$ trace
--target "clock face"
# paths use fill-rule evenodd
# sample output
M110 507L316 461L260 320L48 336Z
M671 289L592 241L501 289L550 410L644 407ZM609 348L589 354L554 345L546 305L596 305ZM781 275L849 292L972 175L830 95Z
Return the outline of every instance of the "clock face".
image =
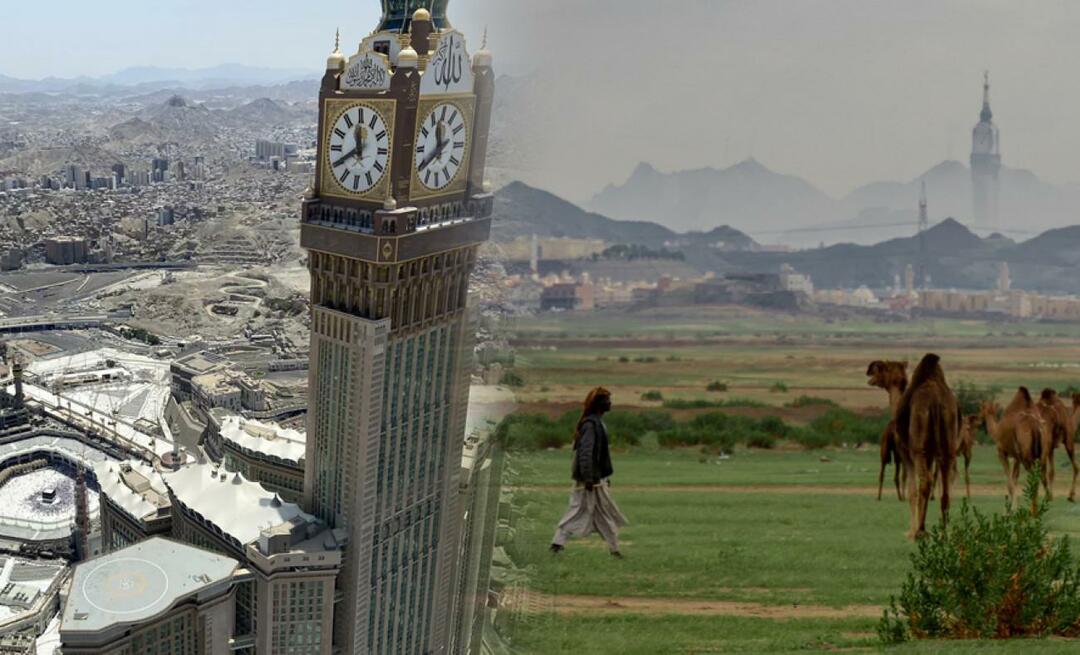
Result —
M340 187L348 193L362 195L371 190L385 175L388 167L390 136L385 121L379 112L367 105L355 105L342 112L329 130L326 148L330 172Z
M415 162L417 176L422 185L432 191L444 189L455 179L464 162L468 140L468 129L463 112L455 104L447 102L436 105L427 116L422 119L417 136Z

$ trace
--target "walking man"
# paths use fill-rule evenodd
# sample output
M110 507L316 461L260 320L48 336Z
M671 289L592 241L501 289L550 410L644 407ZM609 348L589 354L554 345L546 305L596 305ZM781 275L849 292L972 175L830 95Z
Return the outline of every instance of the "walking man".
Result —
M585 401L582 415L577 424L574 439L574 455L572 471L575 486L571 494L568 510L558 524L550 549L556 554L564 550L568 537L585 537L597 531L604 539L612 555L617 558L622 559L618 541L618 529L626 524L627 520L619 510L610 493L610 477L613 473L609 447L609 438L601 416L611 410L611 393L602 387L597 387L590 392Z

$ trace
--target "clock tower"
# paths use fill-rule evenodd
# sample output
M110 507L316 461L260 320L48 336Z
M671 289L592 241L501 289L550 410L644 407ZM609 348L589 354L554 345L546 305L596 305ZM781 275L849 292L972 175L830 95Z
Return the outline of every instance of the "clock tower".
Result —
M993 122L993 114L990 107L988 73L985 73L983 89L984 93L980 119L972 132L972 150L970 159L972 179L973 203L973 219L978 226L994 229L1000 228L998 203L999 197L999 175L1001 164L999 133L997 126Z
M336 45L321 83L316 177L301 206L301 245L308 250L311 281L311 337L304 507L348 538L335 609L334 643L341 653L449 654L460 523L458 483L466 417L473 326L467 308L467 287L479 245L489 237L492 198L483 181L494 85L491 54L483 47L470 56L464 36L446 20L446 0L384 0L381 24L347 57Z

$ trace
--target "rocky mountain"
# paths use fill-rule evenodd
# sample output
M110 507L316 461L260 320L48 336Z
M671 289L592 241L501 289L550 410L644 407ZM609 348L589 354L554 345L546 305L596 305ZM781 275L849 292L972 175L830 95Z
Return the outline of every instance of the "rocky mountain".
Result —
M728 224L740 229L776 230L791 225L793 216L798 216L801 223L809 225L838 218L837 202L801 178L773 172L755 160L750 159L725 169L706 168L665 174L644 163L639 165L624 185L606 187L588 205L589 209L621 219L636 220L662 220L665 225L679 231L706 230L720 224Z
M727 224L761 238L764 242L803 245L843 242L871 244L893 237L907 236L915 233L920 188L925 182L931 219L952 216L984 235L994 230L1035 232L1080 222L1080 189L1074 186L1057 186L1048 184L1029 171L1004 167L1000 174L1000 226L971 225L971 171L959 161L943 161L908 182L879 182L859 187L843 198L831 198L803 179L774 172L752 159L725 169L710 168L664 173L642 163L624 184L607 186L586 207L617 219L656 220L676 230L708 229L717 224Z
M299 120L307 120L309 117L304 112L294 110L293 108L264 97L252 101L248 103L227 111L225 118L232 123L242 125L270 125L277 126L289 124ZM317 120L317 115L310 118Z
M661 225L643 221L616 221L599 214L587 212L573 204L545 191L531 187L521 182L514 182L496 192L493 216L493 238L497 241L508 241L521 236L566 237L588 239L601 239L609 242L658 246L677 238L678 234Z

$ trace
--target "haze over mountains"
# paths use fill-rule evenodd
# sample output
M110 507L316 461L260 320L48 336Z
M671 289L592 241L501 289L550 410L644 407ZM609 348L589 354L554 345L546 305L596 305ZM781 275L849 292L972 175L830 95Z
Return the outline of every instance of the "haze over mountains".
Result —
M605 215L626 220L655 220L675 230L701 230L725 224L747 232L762 242L804 245L841 242L872 243L894 236L911 235L916 228L920 184L926 183L931 222L951 216L968 225L971 221L971 181L969 168L958 161L944 161L909 182L885 181L859 187L842 199L832 198L802 178L774 172L752 158L725 169L703 169L665 173L641 163L624 184L607 186L587 204L588 208ZM1080 222L1080 187L1059 187L1044 182L1030 171L1001 168L1001 226L970 225L979 233L988 234L997 229L1020 236Z
M211 67L196 69L152 67L148 66L127 68L112 74L96 77L57 78L51 77L38 80L29 80L0 75L0 93L54 92L103 92L129 90L134 87L150 90L154 88L214 89L237 86L276 85L301 80L314 80L319 78L319 71L278 69L248 66L239 64L223 64Z
M713 272L719 274L738 272L777 273L782 264L790 264L801 272L810 274L819 288L890 287L909 265L917 269L923 261L935 287L947 288L988 289L995 286L1002 261L1009 265L1015 287L1053 293L1080 293L1080 276L1074 275L1080 263L1080 225L1050 230L1037 235L1012 238L998 234L980 236L953 218L934 223L921 240L909 230L906 236L882 239L869 245L845 243L790 252L762 251L753 238L730 226L720 226L709 232L678 232L650 221L623 221L585 210L550 193L515 182L496 192L493 239L498 242L535 234L539 236L601 239L609 243L634 244L680 251L697 273Z

